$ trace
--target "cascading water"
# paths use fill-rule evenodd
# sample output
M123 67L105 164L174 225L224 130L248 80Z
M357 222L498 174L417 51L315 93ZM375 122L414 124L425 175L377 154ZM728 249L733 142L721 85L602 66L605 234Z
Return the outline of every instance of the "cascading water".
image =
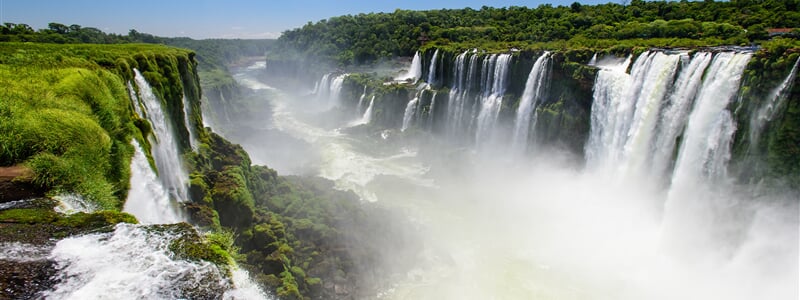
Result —
M49 259L55 261L60 271L58 276L60 280L53 290L45 292L44 299L168 299L189 298L216 294L230 287L217 268L209 262L193 262L173 259L169 249L171 243L175 237L168 232L159 232L135 225L121 224L111 233L90 234L60 240L50 254Z
M742 74L752 54L748 53L723 52L716 55L709 66L701 88L698 93L695 105L690 115L672 178L672 189L681 189L685 186L690 186L697 181L716 180L725 179L727 164L730 157L730 147L735 129L735 125L731 113L727 107L738 90Z
M662 111L662 115L657 126L658 132L653 145L654 153L651 167L655 176L667 176L674 159L674 150L676 145L676 141L684 129L696 95L702 83L703 75L713 56L710 52L701 52L694 55L688 65L684 65L676 81L668 101Z
M544 52L535 62L529 74L523 94L520 100L519 106L516 115L514 129L512 136L512 149L517 153L523 153L527 148L529 137L529 130L535 128L537 116L536 112L536 108L545 96L547 89L547 85L550 81L549 75L550 69L550 52Z
M616 168L624 174L628 172L640 172L650 157L651 139L657 122L662 101L671 87L681 54L667 54L657 51L648 51L640 55L633 64L630 75L625 73L625 63L610 68L602 67L595 83L594 102L592 109L592 126L587 151L587 160L591 166L606 168Z
M428 127L431 131L433 128L436 104L436 99L438 92L439 91L434 91L434 92L431 98L431 101L428 112L428 117L427 121Z
M406 73L395 78L395 80L402 81L411 80L416 83L422 76L422 67L420 53L417 51L413 57L411 65L409 69Z
M183 101L184 123L187 130L189 134L190 147L196 151L198 146L198 143L196 135L195 128L190 120L190 116L192 115L192 108L185 95L184 94Z
M401 129L401 131L404 131L409 128L412 122L415 115L415 113L417 109L417 104L419 101L419 94L418 96L414 98L410 101L408 102L404 111L403 121Z
M316 85L314 93L317 102L320 103L320 107L324 109L329 109L341 105L340 94L344 80L349 74L346 73L334 76L334 73L326 73Z
M475 137L477 146L488 142L492 137L493 133L502 104L503 97L507 87L507 76L512 56L509 54L500 54L498 55L491 55L484 60L484 70L482 76L482 88L483 95L480 100L480 109L477 116Z
M370 123L372 117L372 113L374 105L375 96L373 95L371 99L367 108L362 117L362 122L363 124L367 124Z
M342 74L337 76L332 80L330 84L329 103L332 106L336 106L340 105L340 97L342 86L344 79L350 74Z
M470 170L473 156L446 149L424 157L412 151L389 159L362 146L359 136L327 131L297 121L288 110L276 105L276 127L315 144L325 156L319 167L322 176L336 181L336 188L353 191L365 199L396 208L420 224L424 255L397 263L412 265L412 271L398 275L383 299L465 299L484 298L523 299L537 298L548 299L796 299L797 267L797 205L768 207L764 210L716 211L692 214L663 205L665 198L674 199L678 194L660 189L649 189L647 176L616 178L616 169L580 170L553 160L550 152L542 151L531 157L537 168L508 168L504 161L495 169L491 162ZM720 58L728 55L747 60L747 54L699 52L693 54L653 51L642 54L633 66L631 59L597 58L595 64L599 66L591 115L591 136L585 150L595 165L605 165L612 148L619 156L613 161L628 164L632 156L644 154L647 162L661 155L657 145L670 144L668 166L679 144L681 153L688 144L697 142L686 127L710 95L723 96L735 92L737 83L716 84L712 82L737 81L742 72L733 58L723 69L712 66L725 65ZM474 139L479 108L487 89L491 92L497 63L491 69L487 55L467 51L457 56L453 68L453 82L448 99L431 100L429 115L436 109L448 134L463 139ZM702 239L688 240L711 253L692 260L673 253L667 229L681 222L696 225L681 234L706 238L697 232L709 227L722 227L722 234L747 241L718 248ZM683 193L686 202L720 203L715 195ZM407 103L404 115L420 117L419 107L426 97L417 97L417 103ZM720 223L726 213L745 221ZM274 99L275 104L293 102L289 99ZM748 203L736 208L761 206ZM707 136L725 132L709 130Z
M142 224L165 224L186 221L178 209L177 204L171 199L167 190L152 169L146 157L139 144L136 140L132 140L132 144L135 152L131 162L131 188L124 206L123 211L133 214Z
M752 117L750 121L750 139L752 142L751 147L757 142L765 125L774 117L775 113L785 102L788 98L788 94L792 87L800 64L800 58L798 58L795 63L789 74L780 85L775 88L770 94L765 102Z
M357 116L361 116L362 114L362 110L365 100L366 96L367 86L365 85L362 93L360 97L356 108L356 112L355 112Z
M152 153L158 170L159 178L167 190L174 201L184 202L188 200L188 176L181 164L180 152L175 138L175 134L168 115L163 110L161 101L154 94L150 86L140 72L134 68L135 80L139 90L139 95L138 99L144 108L144 112L153 129L153 135L150 136L150 142L152 146Z
M666 54L659 52L650 52L644 63L647 67L640 75L632 69L632 77L637 82L643 82L641 86L633 84L634 90L629 91L629 99L634 98L635 104L627 139L622 149L623 157L623 172L632 172L636 174L648 168L652 158L652 140L656 132L656 127L662 103L671 88L680 58L680 54Z
M436 71L439 53L439 49L436 49L433 55L431 60L428 74L427 83L431 85L435 84L436 75Z
M330 93L330 80L331 72L323 75L321 79L317 82L315 86L314 93L318 102L325 102L328 100Z

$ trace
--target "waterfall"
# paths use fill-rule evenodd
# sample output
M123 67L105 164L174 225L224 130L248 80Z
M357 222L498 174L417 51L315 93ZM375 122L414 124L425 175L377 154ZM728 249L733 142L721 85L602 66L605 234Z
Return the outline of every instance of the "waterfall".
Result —
M702 82L703 75L713 56L710 52L702 52L694 55L688 65L683 67L681 72L676 80L673 90L666 105L663 109L661 118L659 124L657 125L658 133L653 147L655 152L653 156L652 169L654 175L658 176L667 175L672 163L677 139L684 129L696 95ZM682 57L684 60L688 55Z
M186 128L189 134L190 147L195 151L197 150L198 144L196 135L195 128L190 120L190 116L192 115L192 111L191 106L184 94L182 103L183 101L184 123Z
M131 101L132 107L134 108L134 112L140 117L144 117L144 114L141 107L139 103L139 101L137 101L138 97L136 96L136 92L131 82L129 80L127 83L127 87Z
M735 124L731 114L727 107L738 90L742 74L752 54L748 53L742 53L724 52L716 55L711 62L697 96L696 102L690 115L672 178L672 188L690 186L698 181L719 180L725 178L727 163L730 157L730 147L735 129Z
M188 200L188 175L181 165L182 161L177 142L175 140L175 132L172 127L169 116L164 112L161 101L153 93L151 88L145 79L137 69L134 69L135 75L135 81L139 89L139 95L138 99L144 108L144 112L153 129L153 134L149 136L149 140L152 146L152 154L156 164L160 180L168 191L170 196L176 201L181 202Z
M480 100L480 109L477 118L476 132L475 135L477 144L479 145L492 138L492 132L495 126L507 85L507 75L511 59L511 54L500 54L498 55L491 55L484 59L484 70L482 76L482 87L483 95Z
M342 74L337 76L331 81L330 86L329 100L329 105L333 106L337 106L341 104L340 95L342 87L344 80L349 74Z
M178 208L176 203L171 199L167 190L152 169L144 153L136 139L131 141L135 151L131 163L131 176L130 183L131 187L124 205L123 211L133 214L142 224L161 224L174 223L185 221Z
M630 68L630 74L625 73L627 62L601 65L595 84L590 137L586 148L587 162L591 167L613 169L620 175L634 176L644 174L659 177L669 172L677 140L689 123L680 152L680 156L687 155L686 161L694 161L688 165L706 169L706 173L722 175L727 163L730 140L735 129L729 112L726 108L738 87L738 82L750 55L725 52L716 55L706 52L698 52L690 59L688 53L666 53L659 51L648 51L640 55ZM699 131L692 133L691 128Z
M331 73L328 73L323 75L323 76L318 82L315 86L314 93L318 102L325 102L328 100L330 93L330 79Z
M363 124L367 124L371 122L373 108L374 104L375 96L373 95L371 99L367 108L362 117L362 122Z
M427 122L429 127L431 131L433 130L434 118L435 107L437 94L438 94L438 91L434 91L429 108L428 114L428 118Z
M526 149L528 140L529 130L535 128L536 120L536 108L543 99L550 81L550 52L544 52L535 62L529 74L523 94L520 100L519 106L516 115L514 129L512 137L512 148L518 153L523 153Z
M361 115L364 102L365 102L367 86L365 85L362 93L359 99L356 109L356 115Z
M789 74L779 86L772 90L766 101L751 118L750 123L750 136L751 146L757 144L763 129L767 122L771 121L774 116L776 110L784 104L788 97L793 85L797 73L798 65L800 65L800 58L798 58L795 63Z
M422 68L420 54L417 50L414 56L410 67L408 72L395 78L395 80L402 81L411 80L414 82L418 81L422 75Z
M587 64L587 65L591 66L595 66L597 63L597 53L595 53Z
M465 73L465 60L468 52L465 52L457 56L453 68L454 77L449 94L447 106L447 131L451 137L456 136L460 120L460 112L463 108L462 104L464 96L468 89L464 87L467 84L465 78L467 76Z
M436 69L438 56L439 54L439 49L436 49L430 63L427 81L428 84L433 85L435 82Z
M650 52L643 63L646 68L631 71L633 80L637 83L642 83L642 85L636 84L632 85L627 101L634 101L633 112L630 125L624 145L621 150L623 157L623 172L641 172L647 169L652 158L653 149L651 148L662 103L672 87L673 82L681 56L677 54L668 55L661 52Z
M403 121L401 131L405 131L410 125L412 121L415 114L417 108L417 104L419 101L419 94L418 96L414 98L410 101L408 102L404 112Z

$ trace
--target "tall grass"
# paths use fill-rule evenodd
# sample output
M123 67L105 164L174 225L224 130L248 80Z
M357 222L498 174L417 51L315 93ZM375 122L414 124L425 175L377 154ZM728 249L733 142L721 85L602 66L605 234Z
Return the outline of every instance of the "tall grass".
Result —
M132 79L131 67L149 71L153 86L163 94L182 94L176 56L189 56L190 51L154 45L67 45L0 43L0 166L24 164L34 171L34 183L47 190L76 192L82 194L106 209L120 209L129 188L130 171L129 166L133 151L130 141L133 137L144 141L140 128L147 127L135 123L125 82Z

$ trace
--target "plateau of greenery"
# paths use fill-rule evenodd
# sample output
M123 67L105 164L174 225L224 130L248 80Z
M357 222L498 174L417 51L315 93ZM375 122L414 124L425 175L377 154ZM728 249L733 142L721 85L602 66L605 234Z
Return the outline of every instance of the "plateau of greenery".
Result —
M684 47L730 45L747 45L768 39L770 28L800 28L800 2L793 0L690 1L648 1L634 0L624 4L612 3L596 5L582 5L576 2L568 6L555 6L544 4L534 8L519 7L495 8L490 7L420 11L398 10L392 13L376 13L341 16L306 24L302 27L284 32L276 46L283 51L273 51L275 56L297 55L335 61L344 66L369 63L398 56L412 56L415 51L425 45L450 46L463 50L477 47L485 50L532 49L562 49L582 47L604 48L615 45L629 45L655 47ZM787 35L799 36L800 31L795 29Z

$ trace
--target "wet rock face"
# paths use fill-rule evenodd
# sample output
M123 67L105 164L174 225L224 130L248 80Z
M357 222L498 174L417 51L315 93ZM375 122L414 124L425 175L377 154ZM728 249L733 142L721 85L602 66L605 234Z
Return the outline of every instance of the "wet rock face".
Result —
M51 289L57 282L51 278L56 274L55 262L48 260L19 261L0 259L0 277L4 280L0 280L0 299L34 299L38 297L40 293Z

